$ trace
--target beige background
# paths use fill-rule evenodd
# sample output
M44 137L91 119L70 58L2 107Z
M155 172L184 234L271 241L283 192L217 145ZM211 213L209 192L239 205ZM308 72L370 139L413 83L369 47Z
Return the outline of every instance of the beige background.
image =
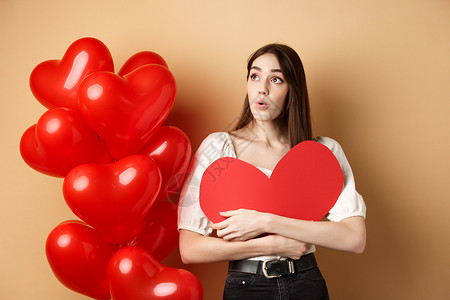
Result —
M0 231L0 299L88 299L62 286L52 274L45 257L44 244L48 233L60 222L74 217L62 198L62 180L43 175L33 170L22 161L18 148L21 135L46 110L33 98L28 85L29 74L36 65L44 60L60 58L71 43L80 37L91 36L102 40L112 52L117 71L129 56L141 50L156 51L165 58L177 80L178 90L176 102L168 121L188 133L195 150L209 132L226 129L236 118L245 93L245 66L248 55L259 46L271 42L286 42L298 51L304 62L310 94L315 135L332 136L341 143L354 170L358 187L368 206L368 240L365 254L356 255L318 249L319 263L327 279L332 299L448 299L450 271L449 212L450 130L450 0L439 0L243 1L165 1L135 0L131 1L91 0L66 1L52 0L0 0L0 11L1 170ZM220 299L227 264L184 266L175 252L163 261L166 265L189 269L200 278L205 290L205 299Z

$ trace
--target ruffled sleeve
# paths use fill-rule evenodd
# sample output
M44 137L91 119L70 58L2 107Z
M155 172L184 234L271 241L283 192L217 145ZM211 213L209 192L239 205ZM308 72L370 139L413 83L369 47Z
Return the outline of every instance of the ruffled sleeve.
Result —
M178 229L184 229L199 233L203 235L211 235L212 229L208 226L210 222L201 209L199 201L200 183L203 175L205 171L212 162L222 157L236 157L229 134L222 132L213 133L206 137L197 150L191 162L189 169L188 176L182 188L179 200L178 209Z
M337 159L341 167L344 177L344 184L340 195L336 203L332 208L327 215L327 217L330 221L337 222L349 217L358 216L366 217L366 206L362 196L356 190L354 177L350 166L342 148L337 141L327 137L318 137L317 141L328 147L333 153Z

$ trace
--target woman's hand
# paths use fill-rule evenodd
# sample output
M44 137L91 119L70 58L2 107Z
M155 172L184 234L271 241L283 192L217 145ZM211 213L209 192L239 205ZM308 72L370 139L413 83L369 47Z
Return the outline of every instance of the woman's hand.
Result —
M242 209L230 211L220 213L223 217L227 217L227 219L219 223L211 224L210 228L217 230L217 236L227 241L245 241L258 236L266 232L265 228L268 221L268 214L252 210Z
M267 239L267 244L269 248L272 248L271 255L277 255L283 257L287 257L295 260L300 258L303 254L308 248L309 244L296 240L288 238L278 235L271 234L260 238L261 239Z

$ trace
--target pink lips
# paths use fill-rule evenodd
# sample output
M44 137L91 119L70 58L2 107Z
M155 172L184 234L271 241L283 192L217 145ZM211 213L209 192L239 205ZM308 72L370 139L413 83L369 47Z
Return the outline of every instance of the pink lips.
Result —
M268 104L263 100L260 99L256 101L256 105L258 109L263 110L267 108L268 106Z

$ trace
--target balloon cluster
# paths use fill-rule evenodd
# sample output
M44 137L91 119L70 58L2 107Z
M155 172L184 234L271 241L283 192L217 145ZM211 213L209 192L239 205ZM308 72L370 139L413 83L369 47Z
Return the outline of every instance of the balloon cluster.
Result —
M61 60L44 61L35 67L30 76L30 87L35 98L48 109L39 119L37 123L26 130L21 138L20 151L25 162L36 170L50 176L63 177L63 195L68 206L82 221L76 220L63 222L51 231L46 242L46 255L51 268L57 278L67 287L77 292L96 299L134 300L138 299L203 299L203 289L198 279L188 271L168 267L158 262L176 248L178 241L178 234L176 226L176 205L166 199L177 191L184 179L191 155L191 144L186 135L176 127L162 125L173 106L176 92L175 80L163 58L154 52L142 51L130 57L115 75L112 57L107 47L99 40L92 38L82 38L72 43Z

